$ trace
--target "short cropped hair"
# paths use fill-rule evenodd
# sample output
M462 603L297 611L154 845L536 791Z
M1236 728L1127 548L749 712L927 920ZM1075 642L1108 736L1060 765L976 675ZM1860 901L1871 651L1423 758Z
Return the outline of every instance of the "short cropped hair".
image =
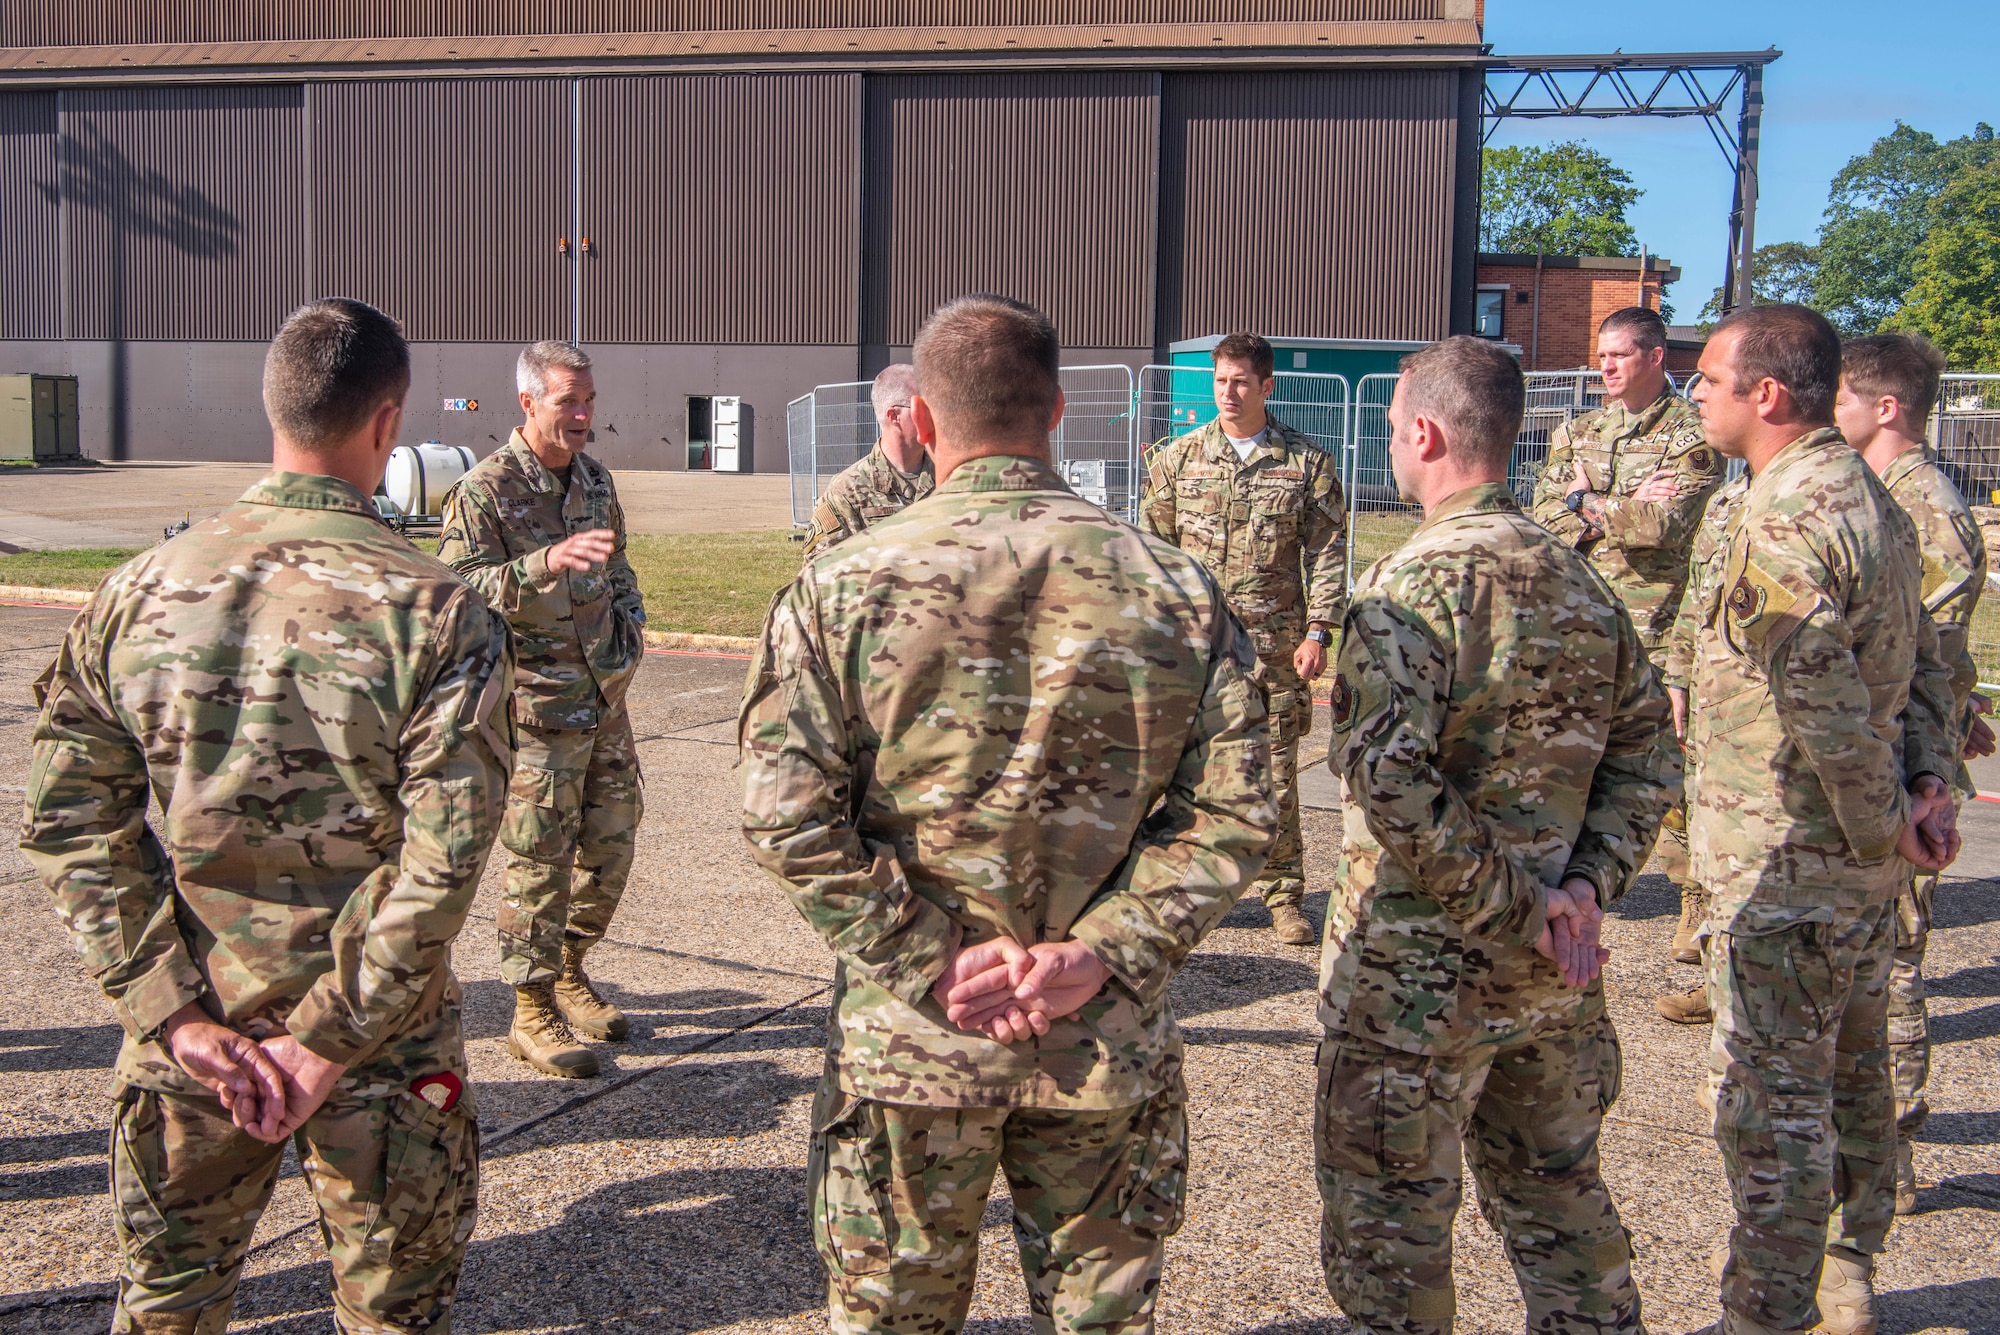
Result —
M575 343L558 340L543 340L528 345L521 353L517 361L516 376L517 390L539 401L545 396L548 386L548 372L558 368L576 372L589 371L593 360Z
M1404 358L1401 364L1401 383L1407 412L1437 421L1446 426L1448 451L1462 466L1506 468L1520 431L1525 405L1525 380L1516 358L1490 340L1459 334L1440 340Z
M1261 336L1246 332L1229 334L1219 342L1211 354L1212 364L1227 360L1247 364L1259 380L1269 379L1274 375L1275 359L1271 344Z
M1667 336L1666 324L1659 313L1647 307L1626 307L1612 312L1601 323L1598 330L1600 341L1607 332L1625 332L1640 349L1649 351L1664 348Z
M1802 421L1830 424L1841 372L1841 345L1837 334L1822 315L1796 303L1743 306L1721 319L1714 332L1736 332L1733 372L1737 383L1736 397L1746 397L1748 386L1768 377L1787 389Z
M953 440L967 443L1045 439L1059 394L1058 371L1060 351L1056 330L1046 315L1028 304L1004 296L976 294L957 297L932 312L915 337L913 353L921 393Z
M909 406L917 390L916 368L908 363L894 363L882 369L874 379L871 390L871 401L874 414L878 422L885 421L889 409Z
M1853 394L1866 400L1894 396L1905 415L1915 422L1927 418L1937 402L1941 377L1946 365L1946 355L1920 334L1884 334L1853 339L1841 345L1841 373Z
M385 400L403 401L411 381L409 349L395 321L371 305L349 298L324 298L301 306L287 318L270 345L263 369L262 399L273 429L297 447L310 451L333 447L358 430Z

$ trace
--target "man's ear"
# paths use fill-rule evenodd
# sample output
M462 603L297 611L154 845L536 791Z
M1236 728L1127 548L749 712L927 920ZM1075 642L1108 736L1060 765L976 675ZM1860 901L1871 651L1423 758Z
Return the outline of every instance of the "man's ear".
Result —
M1066 397L1062 390L1058 388L1051 417L1048 426L1049 432L1054 432L1060 423L1065 413L1066 407Z
M918 440L926 448L934 447L937 436L937 430L934 416L929 404L922 395L918 394L912 397L910 408Z
M1417 447L1418 458L1426 463L1434 463L1443 459L1448 451L1446 436L1442 424L1435 419L1419 414L1413 418L1412 431Z
M372 424L374 432L374 453L379 458L384 458L395 446L400 435L404 412L404 402L386 399L377 409Z

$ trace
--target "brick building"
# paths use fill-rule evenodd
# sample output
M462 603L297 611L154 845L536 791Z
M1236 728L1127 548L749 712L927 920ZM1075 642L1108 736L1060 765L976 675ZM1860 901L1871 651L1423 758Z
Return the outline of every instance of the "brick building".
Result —
M1482 253L1477 256L1475 328L1481 335L1521 347L1524 370L1572 369L1594 365L1596 328L1611 311L1640 304L1659 310L1665 287L1680 278L1680 271L1669 262L1655 257L1641 258L1612 256L1567 257ZM1669 369L1692 369L1693 352L1669 345Z

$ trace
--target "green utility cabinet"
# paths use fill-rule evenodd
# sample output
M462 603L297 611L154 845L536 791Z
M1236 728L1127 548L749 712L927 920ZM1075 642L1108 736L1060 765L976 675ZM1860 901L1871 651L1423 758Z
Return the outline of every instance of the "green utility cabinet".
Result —
M79 457L78 412L78 381L74 375L0 374L0 459L49 461Z

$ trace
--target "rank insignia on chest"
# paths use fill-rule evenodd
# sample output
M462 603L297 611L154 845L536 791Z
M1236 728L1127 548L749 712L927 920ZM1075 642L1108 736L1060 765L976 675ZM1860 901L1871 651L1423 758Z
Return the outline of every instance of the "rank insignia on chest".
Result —
M1343 727L1349 723L1353 714L1354 700L1354 693L1344 674L1336 674L1330 690L1330 702L1334 727Z
M412 1083L411 1090L426 1103L440 1111L450 1111L462 1095L463 1083L458 1076L449 1071L420 1078Z
M1766 599L1765 590L1752 583L1747 575L1739 577L1727 596L1727 604L1738 622L1746 626L1756 621L1763 612Z

